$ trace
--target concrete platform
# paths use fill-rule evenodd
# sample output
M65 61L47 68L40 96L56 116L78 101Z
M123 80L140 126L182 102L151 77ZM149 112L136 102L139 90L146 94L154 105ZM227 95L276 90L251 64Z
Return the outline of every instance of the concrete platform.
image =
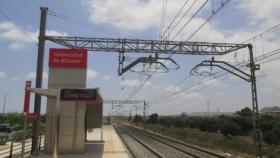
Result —
M112 125L104 125L103 128L103 141L100 141L101 135L100 136L101 131L100 129L96 129L87 133L87 142L85 146L85 153L83 154L67 154L59 155L60 158L129 158L129 154L121 140L114 129ZM28 158L52 158L52 155L48 155L41 153L37 156L31 156Z

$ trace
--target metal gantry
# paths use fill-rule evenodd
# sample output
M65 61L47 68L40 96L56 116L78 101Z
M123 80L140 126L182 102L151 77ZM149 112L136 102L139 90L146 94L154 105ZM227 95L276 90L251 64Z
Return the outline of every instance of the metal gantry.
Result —
M196 42L180 41L168 41L152 40L130 39L106 38L97 38L81 37L45 36L45 40L51 41L60 45L70 48L81 48L86 49L90 51L112 52L127 53L143 53L148 54L146 53L159 54L179 54L200 55L222 55L247 47L247 44L223 43Z

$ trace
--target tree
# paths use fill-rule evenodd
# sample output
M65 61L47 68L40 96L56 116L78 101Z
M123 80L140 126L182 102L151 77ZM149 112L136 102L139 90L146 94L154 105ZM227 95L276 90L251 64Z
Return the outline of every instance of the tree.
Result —
M181 118L187 118L188 117L186 112L182 112L180 115Z
M154 113L150 115L148 120L146 121L149 123L153 124L157 124L158 122L158 114L156 113Z
M252 110L248 107L246 107L242 109L241 110L236 112L237 115L242 116L249 117L253 115L253 114Z

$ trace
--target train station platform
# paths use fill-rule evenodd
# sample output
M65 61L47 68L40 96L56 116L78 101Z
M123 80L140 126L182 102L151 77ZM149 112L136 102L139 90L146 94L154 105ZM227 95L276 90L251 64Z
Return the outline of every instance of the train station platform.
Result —
M104 125L103 128L103 141L100 141L101 135L101 129L96 129L87 133L87 142L85 145L85 153L83 154L62 154L58 156L61 158L129 158L129 155L127 150L125 146L122 142L120 138L117 134L113 126L111 125ZM43 153L41 153L37 156L29 156L29 158L52 158L52 155L48 155Z

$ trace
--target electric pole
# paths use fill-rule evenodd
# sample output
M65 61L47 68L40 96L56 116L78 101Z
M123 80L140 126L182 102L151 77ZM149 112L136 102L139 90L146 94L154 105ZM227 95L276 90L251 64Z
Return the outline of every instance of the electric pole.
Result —
M3 107L2 116L4 116L5 112L6 100L6 96L8 95L4 94L3 97Z
M6 96L8 95L4 94L3 97L3 109L1 118L1 122L3 120L4 122L4 117L6 104Z
M207 115L209 118L210 114L210 103L208 99L206 100L207 108Z
M45 40L46 24L47 14L48 8L44 7L41 7L40 10L41 10L40 25L39 39L38 48L37 64L36 79L36 88L41 88L42 86L43 71L44 59L44 54ZM33 122L32 142L32 154L38 155L38 140L40 125L40 121L41 101L41 97L39 94L35 94L34 108L34 112L38 117L38 119Z
M143 127L145 131L146 121L145 123L146 115L146 102L144 100L143 111Z

